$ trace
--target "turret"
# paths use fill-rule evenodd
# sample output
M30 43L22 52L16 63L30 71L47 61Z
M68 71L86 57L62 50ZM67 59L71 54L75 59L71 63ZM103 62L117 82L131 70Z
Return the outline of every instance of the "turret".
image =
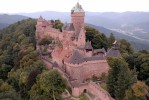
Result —
M87 41L85 46L86 54L87 57L92 57L93 55L93 48L91 44L91 41Z
M37 21L37 25L42 25L44 21L43 17L41 16L40 16Z

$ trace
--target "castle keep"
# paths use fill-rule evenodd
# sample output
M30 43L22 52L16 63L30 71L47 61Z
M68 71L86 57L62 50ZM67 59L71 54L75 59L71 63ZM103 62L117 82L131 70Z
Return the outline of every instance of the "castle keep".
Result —
M37 47L36 45L37 50L40 50L40 46L38 44L40 40L46 37L51 37L56 40L60 41L62 45L62 47L56 46L53 51L49 49L51 52L52 63L53 62L68 75L70 83L71 83L72 91L72 95L78 97L85 89L89 92L88 88L90 88L94 85L92 85L88 83L85 84L86 80L90 79L93 75L98 77L103 73L108 73L109 67L109 66L106 59L107 56L111 56L113 54L117 56L119 56L120 55L117 49L114 48L114 47L109 50L109 52L106 52L104 48L98 49L93 49L93 48L90 41L86 41L86 32L84 28L84 21L85 13L82 7L78 2L72 9L71 12L71 19L72 23L65 23L62 28L62 33L61 31L54 28L53 27L51 22L44 19L40 16L40 17L37 22L36 29L36 33ZM106 100L110 100L108 99L103 99Z

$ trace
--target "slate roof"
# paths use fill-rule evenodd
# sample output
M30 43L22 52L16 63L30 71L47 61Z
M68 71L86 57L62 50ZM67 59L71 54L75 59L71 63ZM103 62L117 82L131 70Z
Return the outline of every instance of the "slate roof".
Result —
M84 12L84 11L82 7L78 2L75 6L75 7L72 8L72 13L75 12Z
M70 31L74 31L75 30L74 27L72 23L65 23L63 27L64 30Z
M73 64L79 64L84 62L83 56L76 50L74 50L74 52L70 59L70 63Z
M87 41L85 47L86 50L93 50L93 48L90 41Z
M74 64L80 64L84 62L98 60L103 60L107 59L103 56L95 56L89 57L85 57L82 55L76 50L74 50L74 52L72 56L70 58L69 63Z
M114 48L113 46L111 49L110 48L106 55L108 57L117 57L121 56L120 51L119 50Z
M84 58L85 61L89 61L100 60L105 60L105 57L101 56L94 56L92 57L88 57Z
M102 49L96 49L93 51L97 52L101 52L106 53L106 51L103 47Z
M85 48L77 47L78 50L83 50L84 52Z

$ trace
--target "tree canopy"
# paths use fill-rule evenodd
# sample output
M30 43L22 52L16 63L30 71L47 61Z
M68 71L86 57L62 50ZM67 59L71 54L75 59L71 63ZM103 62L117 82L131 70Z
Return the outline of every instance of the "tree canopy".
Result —
M86 41L91 41L92 43L92 45L94 49L98 49L105 48L107 51L108 47L108 40L106 36L102 33L101 33L95 29L89 26L87 26L85 27L86 33Z
M35 30L36 20L34 19L29 19L21 21L20 21L14 24L13 24L6 28L1 31L0 38L0 99L13 99L15 100L20 99L27 100L33 98L33 95L30 94L36 94L37 96L37 93L34 89L40 86L42 87L36 90L41 90L45 89L44 93L47 93L51 98L52 96L51 91L47 91L49 85L53 85L55 90L54 89L55 95L59 98L61 97L60 96L66 86L66 83L57 71L48 72L45 66L45 65L40 58L39 54L36 50ZM52 41L45 41L43 40L42 44L47 44ZM38 93L38 97L42 97L44 95ZM54 78L54 83L50 80ZM47 77L49 79L46 81ZM29 92L29 91L33 91L34 92Z

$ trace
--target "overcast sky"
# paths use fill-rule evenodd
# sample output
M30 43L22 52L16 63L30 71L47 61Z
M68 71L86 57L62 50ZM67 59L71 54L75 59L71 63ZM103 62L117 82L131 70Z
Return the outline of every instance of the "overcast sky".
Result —
M20 13L24 12L28 13L31 12L48 11L56 11L69 12L73 6L77 3L78 0L0 0L0 13ZM149 0L79 0L80 4L81 4L85 11L100 12L117 12L134 11L142 11L149 12Z

